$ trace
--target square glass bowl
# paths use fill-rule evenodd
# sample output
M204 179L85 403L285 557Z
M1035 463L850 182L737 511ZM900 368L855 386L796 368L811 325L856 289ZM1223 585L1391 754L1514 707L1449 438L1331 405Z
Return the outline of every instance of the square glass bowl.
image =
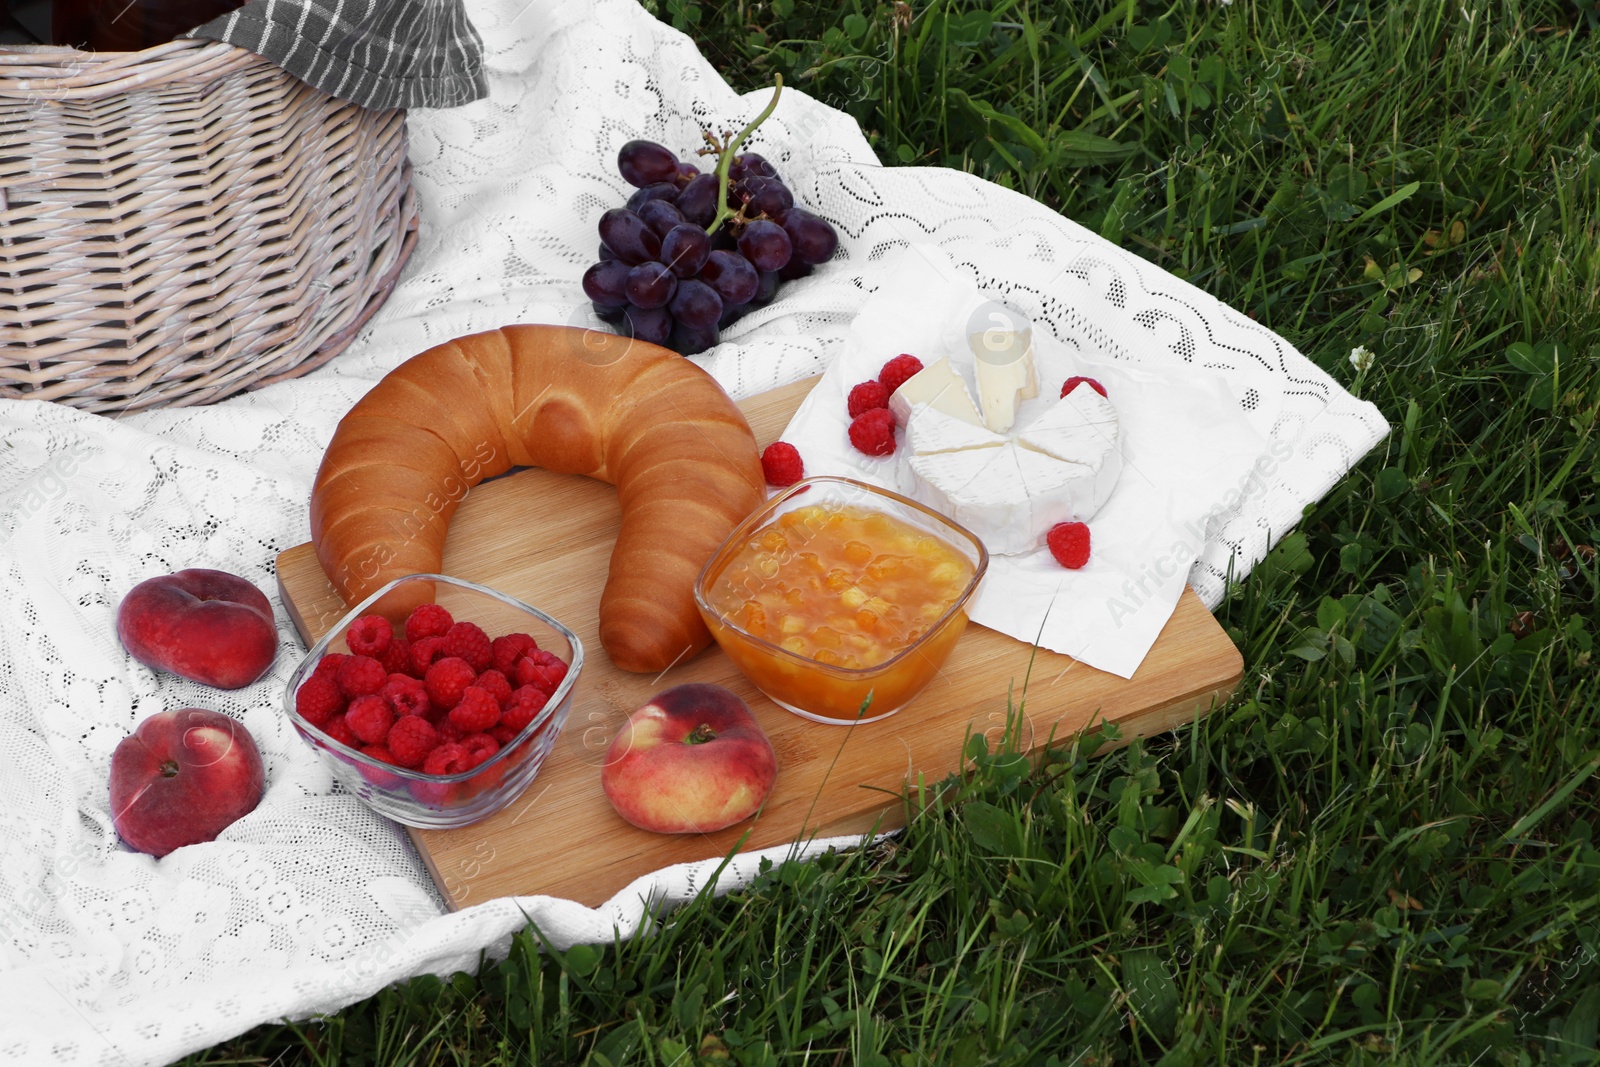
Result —
M343 788L383 815L410 827L437 829L462 827L501 809L521 794L536 776L569 713L585 653L578 637L553 617L510 596L471 582L434 573L402 577L382 587L351 611L314 645L287 683L284 709L298 732L328 766ZM433 600L446 608L457 621L473 621L493 637L511 633L528 633L540 647L568 663L568 672L544 707L530 723L486 761L463 773L433 776L376 760L331 738L296 713L296 693L326 653L349 651L343 638L350 625L393 592L394 602L417 603Z
M815 477L802 480L753 513L728 538L701 571L694 589L697 607L720 647L754 685L780 706L813 721L844 725L873 722L893 714L913 699L942 668L967 624L966 606L985 574L989 554L974 533L906 497L849 478ZM934 602L903 611L915 592ZM856 557L830 565L835 547ZM774 603L774 594L796 598ZM803 582L810 593L795 590ZM843 540L858 535L871 540Z

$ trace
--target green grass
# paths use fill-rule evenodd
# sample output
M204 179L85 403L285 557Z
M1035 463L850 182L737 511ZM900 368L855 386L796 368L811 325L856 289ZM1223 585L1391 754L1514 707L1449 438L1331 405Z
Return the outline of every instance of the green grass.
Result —
M534 931L478 976L405 983L320 1024L262 1028L190 1062L655 1064L1596 1063L1600 1000L1600 702L1592 639L1600 616L1600 447L1600 346L1600 4L1389 2L992 3L700 4L666 0L661 14L689 31L738 88L769 84L772 73L857 117L885 164L958 166L1029 194L1259 319L1384 411L1395 430L1230 596L1217 613L1247 662L1238 697L1200 724L1090 758L1096 737L1033 768L1007 753L974 753L972 774L880 848L772 870L748 889L682 909L656 937L608 947L541 953ZM1345 358L1359 344L1376 355L1359 379Z

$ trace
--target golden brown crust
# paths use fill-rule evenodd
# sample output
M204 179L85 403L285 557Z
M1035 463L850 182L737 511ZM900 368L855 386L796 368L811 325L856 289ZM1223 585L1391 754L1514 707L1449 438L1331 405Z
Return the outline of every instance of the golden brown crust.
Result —
M515 466L540 466L556 472L587 475L617 485L623 520L600 604L600 640L615 664L628 671L655 672L695 654L711 640L693 604L692 587L699 570L734 526L761 503L764 483L756 443L741 413L714 380L692 363L662 348L595 331L549 326L516 326L457 339L423 352L397 367L351 408L337 428L314 482L311 504L312 538L323 569L346 603L355 604L385 583L404 574L439 571L449 520L469 487ZM392 612L409 611L410 603L384 606Z

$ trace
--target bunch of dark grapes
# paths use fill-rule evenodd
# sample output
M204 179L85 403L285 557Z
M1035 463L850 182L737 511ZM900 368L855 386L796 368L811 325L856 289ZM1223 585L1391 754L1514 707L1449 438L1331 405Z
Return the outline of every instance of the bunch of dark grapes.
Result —
M727 215L719 222L718 176L678 159L670 149L650 141L634 140L621 147L618 171L636 190L625 206L606 211L599 221L599 260L586 271L581 282L598 315L625 334L690 355L717 345L721 329L774 298L779 282L804 277L834 254L838 236L828 222L799 205L769 162L753 151L733 156L727 170Z

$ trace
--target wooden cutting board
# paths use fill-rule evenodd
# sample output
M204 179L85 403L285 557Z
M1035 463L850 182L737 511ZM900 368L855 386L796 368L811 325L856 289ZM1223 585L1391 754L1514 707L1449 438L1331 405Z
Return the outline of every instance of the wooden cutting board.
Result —
M443 572L489 585L546 610L576 631L588 652L571 715L539 775L522 797L494 816L462 829L408 831L450 907L459 908L504 895L548 894L598 906L642 874L676 863L725 856L748 830L742 849L758 849L802 839L893 828L903 823L902 783L936 783L959 768L969 730L999 742L1006 728L1008 694L1025 695L1017 730L1025 747L1067 738L1100 719L1116 722L1124 739L1160 733L1196 719L1229 697L1242 675L1242 656L1192 590L1187 590L1135 677L1127 681L976 625L969 626L946 668L912 704L881 722L851 727L817 724L788 712L763 697L715 647L659 676L626 674L611 665L597 639L597 605L620 515L613 488L585 478L526 469L474 487L452 521ZM599 766L607 745L629 713L662 688L690 681L719 683L741 694L769 734L780 762L777 783L762 813L754 820L710 835L658 835L635 829L614 813L599 786ZM346 609L323 574L309 542L279 554L277 570L281 594L307 647L341 618ZM755 397L741 405L762 447L780 435L815 378Z

